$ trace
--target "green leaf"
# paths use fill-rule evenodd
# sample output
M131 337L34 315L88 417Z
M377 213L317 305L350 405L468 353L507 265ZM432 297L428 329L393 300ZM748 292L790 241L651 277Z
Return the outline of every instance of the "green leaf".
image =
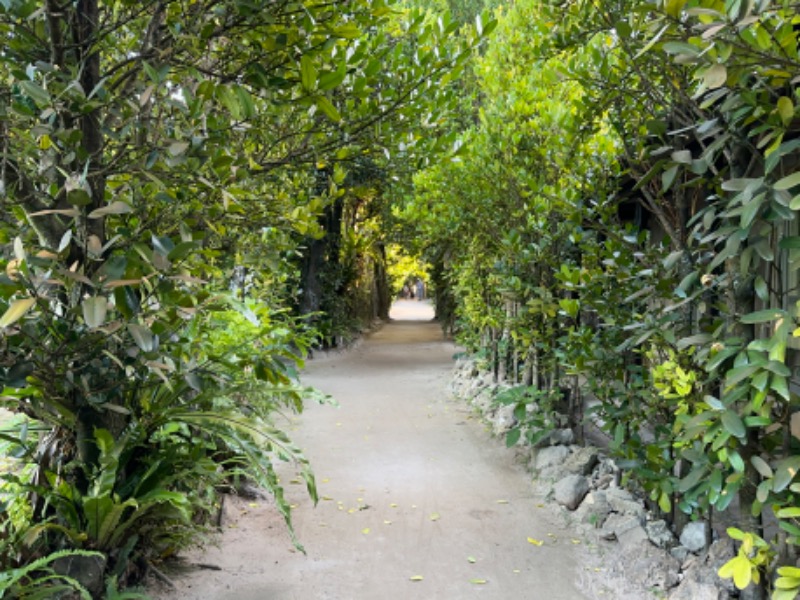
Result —
M300 62L301 84L304 90L308 92L312 92L316 89L317 83L317 70L314 65L312 60L309 56L304 54L301 58Z
M4 328L9 326L16 322L21 318L36 304L36 298L25 298L13 301L0 319L0 328Z
M121 201L115 201L104 207L92 211L86 216L91 219L96 219L108 215L116 215L129 213L133 212L133 208L125 202Z
M669 190L673 184L678 172L679 165L674 165L662 173L662 192L665 192Z
M515 428L508 431L506 435L506 447L510 448L511 447L517 444L520 438L521 434L521 430L519 428Z
M722 87L727 81L727 70L725 65L717 63L708 68L703 75L703 79L704 83L708 89L714 89Z
M675 41L671 41L663 44L663 50L669 54L678 55L682 54L694 57L699 56L701 52L699 48L687 42Z
M322 91L327 91L337 87L342 83L346 75L346 63L342 62L336 70L323 73L319 79L319 89Z
M786 250L796 249L800 249L800 236L788 236L780 239L779 244L779 248ZM797 197L800 198L800 196Z
M85 299L82 304L83 317L86 324L89 328L96 328L102 326L105 321L108 305L108 299L102 295Z
M793 121L795 109L791 99L785 96L781 96L777 102L776 109L782 121L784 126L788 126Z
M92 200L90 194L86 191L82 189L72 189L67 194L67 202L74 206L85 206L90 204Z
M150 329L133 323L127 325L128 330L138 347L145 352L150 352L154 350L155 346L155 337Z
M796 518L800 517L800 507L786 507L788 508L783 508L777 511L776 516L779 518Z
M189 147L190 143L186 141L175 141L168 146L167 150L170 155L174 157L184 154Z
M753 324L769 322L788 317L786 311L775 309L766 309L757 311L744 315L740 319L741 322L747 324Z
M773 187L777 190L787 190L800 184L800 172L796 172L792 174L782 178L775 183Z
M318 108L333 122L340 122L342 118L339 112L333 104L324 96L315 96L315 102Z
M50 96L47 91L40 87L39 85L32 81L20 81L19 85L23 92L27 95L41 108L50 104Z
M733 435L739 438L744 438L746 434L746 428L739 415L731 410L727 410L722 413L721 420L725 429Z
M765 460L758 456L752 456L751 459L751 463L762 476L762 477L769 478L773 477L773 471L771 467L767 464Z
M677 488L679 492L684 493L696 486L704 477L707 473L707 470L703 467L696 467L685 477L679 481Z
M800 467L800 456L794 456L778 461L774 468L773 488L773 492L780 493L789 486Z
M734 450L728 451L728 461L735 471L739 473L743 473L745 469L745 465L743 460L738 452Z

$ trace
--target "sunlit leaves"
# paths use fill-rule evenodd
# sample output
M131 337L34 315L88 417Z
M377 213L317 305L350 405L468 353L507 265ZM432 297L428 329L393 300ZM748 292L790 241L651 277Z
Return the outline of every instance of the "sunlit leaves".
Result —
M0 328L5 328L15 323L20 319L36 304L36 298L25 298L23 299L14 300L0 319Z

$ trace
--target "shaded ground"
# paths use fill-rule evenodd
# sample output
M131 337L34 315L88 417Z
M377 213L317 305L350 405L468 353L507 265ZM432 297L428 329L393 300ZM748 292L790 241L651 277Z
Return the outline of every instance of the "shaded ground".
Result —
M227 501L220 546L185 557L190 569L179 575L171 574L178 588L163 592L162 599L262 600L319 599L387 600L484 598L488 599L539 598L550 600L578 600L585 597L578 589L580 550L572 536L555 525L550 513L532 493L529 478L510 452L486 433L465 407L450 400L444 389L450 376L456 348L443 340L440 328L430 321L433 312L426 302L399 301L392 310L393 322L375 333L354 350L311 360L303 381L333 395L340 407L312 406L293 424L291 435L312 462L322 499L315 509L299 484L286 483L287 495L293 503L296 532L308 555L295 551L270 501Z

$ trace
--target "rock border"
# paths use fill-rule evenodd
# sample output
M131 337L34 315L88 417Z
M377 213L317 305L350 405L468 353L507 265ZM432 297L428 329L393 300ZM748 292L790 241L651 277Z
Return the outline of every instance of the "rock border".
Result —
M665 598L669 600L727 600L738 596L732 582L718 577L718 568L735 555L732 541L726 538L714 541L706 550L706 526L701 522L688 524L678 539L667 523L647 510L644 500L620 486L621 471L602 448L575 445L573 433L570 429L557 429L534 448L525 447L526 459L532 474L534 490L550 505L556 507L561 517L600 550L603 568L595 570L614 586L625 585L627 598ZM457 400L465 402L477 413L495 436L502 436L516 424L512 408L494 403L494 397L511 386L495 383L491 373L482 372L474 359L464 357L457 359L449 391Z

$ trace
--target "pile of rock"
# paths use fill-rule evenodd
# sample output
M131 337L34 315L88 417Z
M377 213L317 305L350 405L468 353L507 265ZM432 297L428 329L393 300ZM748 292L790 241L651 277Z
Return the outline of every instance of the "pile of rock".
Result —
M535 447L528 449L537 494L562 506L562 515L602 552L603 577L623 581L639 590L639 597L666 597L670 600L723 600L731 597L734 590L732 583L717 576L717 570L734 555L733 543L727 537L708 544L705 523L690 523L677 538L665 521L654 517L646 508L644 501L620 486L620 469L600 448L574 445L572 431L565 429L555 431ZM495 435L502 435L516 425L513 412L493 401L497 394L507 388L492 382L491 375L483 373L469 360L461 359L457 364L451 390L456 397L467 402L482 415Z

